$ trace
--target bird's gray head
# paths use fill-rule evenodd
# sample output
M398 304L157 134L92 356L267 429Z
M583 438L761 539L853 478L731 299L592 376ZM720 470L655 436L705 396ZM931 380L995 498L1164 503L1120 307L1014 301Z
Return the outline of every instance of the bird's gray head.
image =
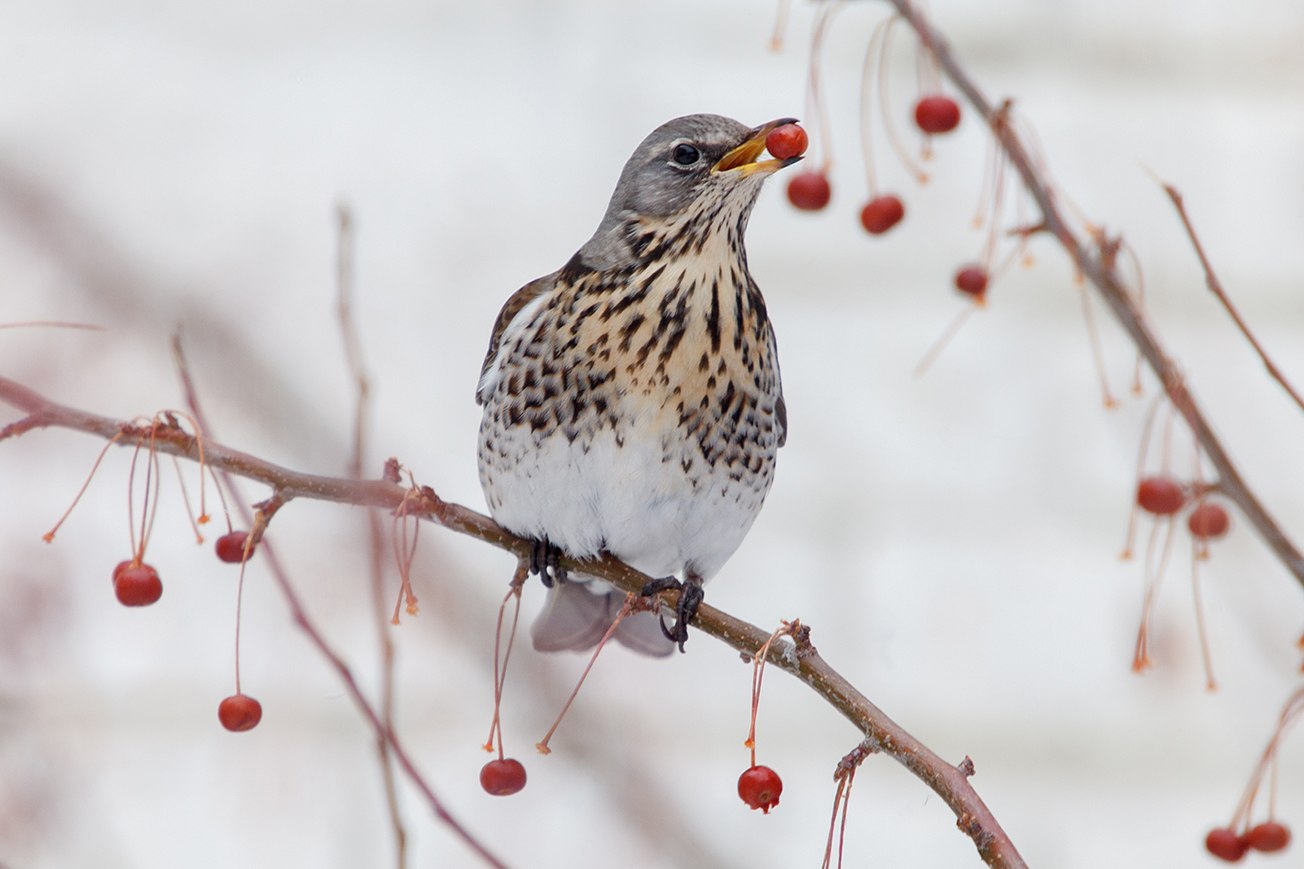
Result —
M624 253L624 237L632 225L645 221L672 220L701 211L733 212L743 226L765 177L802 158L757 160L765 150L766 136L777 127L796 121L791 118L778 119L754 128L720 115L698 114L676 118L661 125L644 139L625 165L600 227L580 253L591 265L603 265L619 260Z

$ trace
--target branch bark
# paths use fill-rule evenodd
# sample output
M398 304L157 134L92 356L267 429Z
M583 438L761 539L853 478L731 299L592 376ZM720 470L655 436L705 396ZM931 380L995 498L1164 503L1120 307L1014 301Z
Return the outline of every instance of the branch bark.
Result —
M876 749L896 760L934 791L955 812L958 828L972 839L981 857L989 866L1010 869L1026 866L1016 848L970 783L971 764L949 764L891 719L821 657L813 646L803 643L770 650L769 663L799 678L864 734L867 749ZM210 466L269 486L278 509L297 497L400 511L477 539L522 558L529 556L530 541L513 535L482 514L443 499L427 486L414 490L383 480L358 480L299 473L204 438L203 459ZM0 430L0 441L42 427L71 429L134 447L139 439L152 437L157 451L197 461L200 456L196 436L164 422L126 422L61 405L12 380L0 376L0 400L28 414ZM749 656L757 655L771 633L703 603L691 625ZM561 563L570 570L599 578L624 591L638 594L651 578L608 555L590 562L564 558ZM672 608L677 601L677 591L662 592L663 604ZM322 650L338 669L341 663L332 651ZM372 724L387 730L378 720ZM404 754L397 759L406 766Z

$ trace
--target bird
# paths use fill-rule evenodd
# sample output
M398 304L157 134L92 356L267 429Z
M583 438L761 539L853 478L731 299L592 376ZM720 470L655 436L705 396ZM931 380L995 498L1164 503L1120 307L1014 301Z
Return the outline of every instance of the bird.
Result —
M684 650L688 626L703 598L702 586L738 548L757 516L773 481L777 450L786 442L787 422L775 337L764 299L748 267L743 235L765 179L802 157L762 159L769 132L797 120L783 117L753 128L721 115L695 114L669 120L648 134L625 164L598 229L560 269L526 284L508 299L496 318L475 394L483 412L478 437L478 473L491 515L503 528L532 541L530 569L549 588L543 609L531 627L533 646L542 652L591 649L611 627L626 596L556 563L561 553L580 561L608 553L654 578L642 593L682 589L673 626L661 614L635 613L622 621L612 636L627 647L656 657Z

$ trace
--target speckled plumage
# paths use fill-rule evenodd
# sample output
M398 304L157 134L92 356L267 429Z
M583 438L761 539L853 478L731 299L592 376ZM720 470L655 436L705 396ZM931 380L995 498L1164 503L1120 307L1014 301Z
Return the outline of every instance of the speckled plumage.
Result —
M629 159L598 233L561 269L528 284L509 299L497 319L476 396L484 408L479 441L480 477L490 510L496 521L517 534L544 540L578 559L607 551L654 577L675 574L698 583L715 574L743 540L771 486L777 449L785 440L786 423L775 342L763 299L748 270L742 235L763 179L789 161L755 162L756 144L777 122L752 130L719 116L699 115L674 120L653 131ZM542 649L586 648L608 628L619 602L573 581L556 585L533 635ZM673 648L652 619L640 615L621 625L617 638L642 651L660 655ZM699 166L682 166L685 143L700 153Z

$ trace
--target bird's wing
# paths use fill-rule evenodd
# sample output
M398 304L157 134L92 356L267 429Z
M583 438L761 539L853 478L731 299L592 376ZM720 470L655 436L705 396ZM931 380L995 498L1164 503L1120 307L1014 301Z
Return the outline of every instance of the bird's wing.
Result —
M769 331L769 352L774 363L778 389L778 395L775 407L775 413L777 425L777 444L780 448L785 445L788 431L788 425L786 404L783 394L781 373L779 367L777 345L777 340L772 327Z
M778 446L782 448L786 443L788 425L787 418L786 403L780 390L780 394L776 403L776 413L778 425Z
M511 322L528 304L554 287L557 273L553 273L534 280L519 289L505 302L495 321L489 345L482 365L479 383L483 383L486 374L493 365L499 351L503 334ZM478 385L476 399L478 404L482 402L481 392Z

